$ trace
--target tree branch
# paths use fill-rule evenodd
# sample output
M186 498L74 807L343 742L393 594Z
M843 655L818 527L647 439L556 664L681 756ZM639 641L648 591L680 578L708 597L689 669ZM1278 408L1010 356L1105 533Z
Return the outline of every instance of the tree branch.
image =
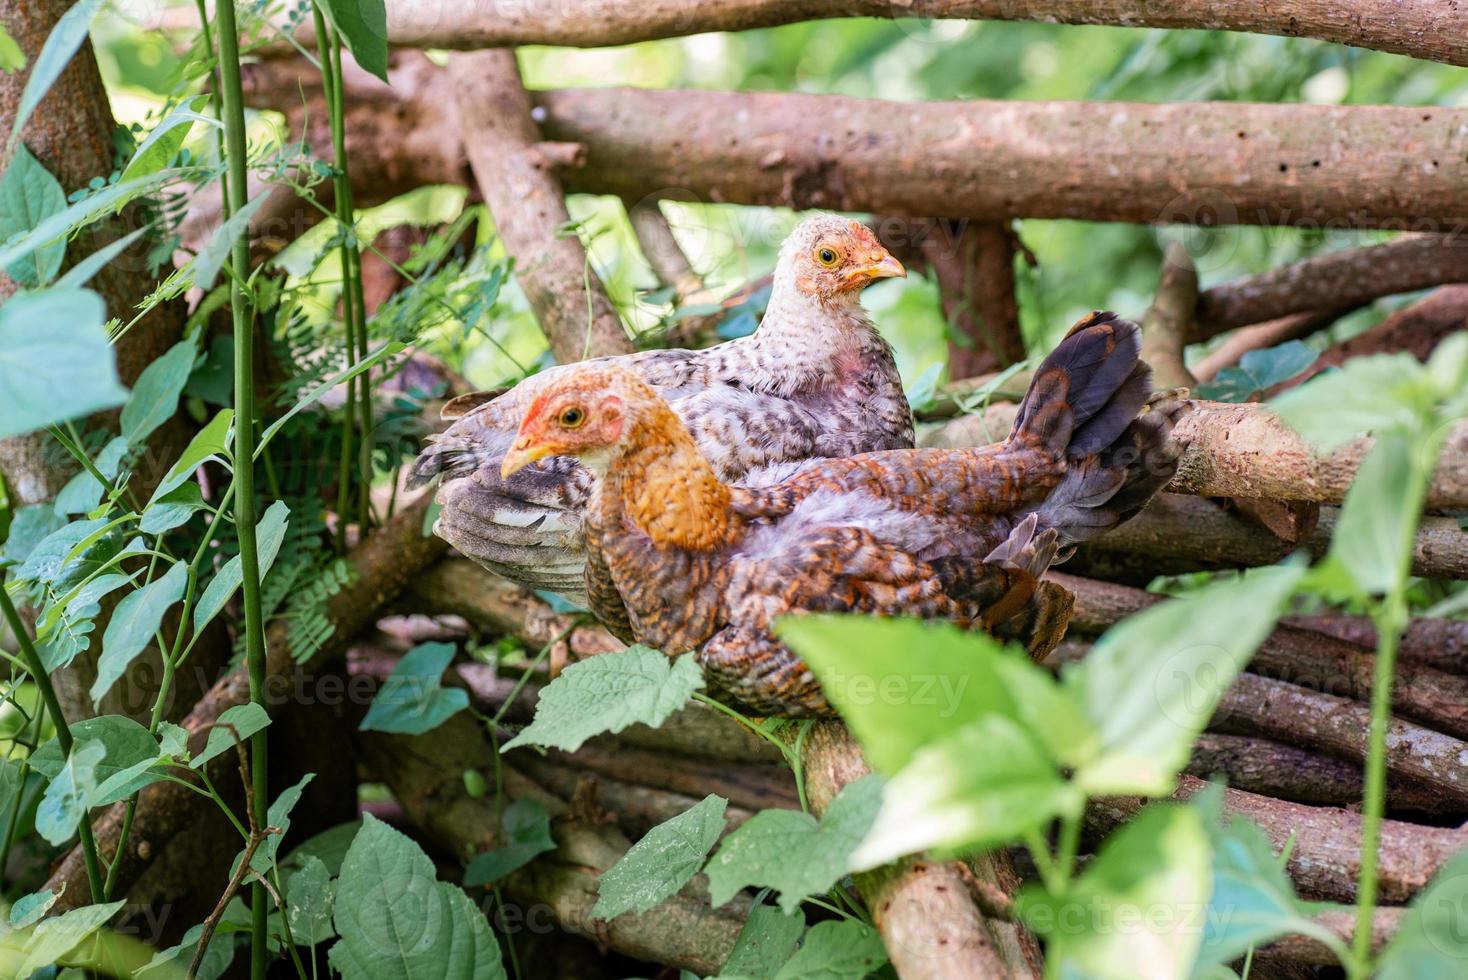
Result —
M465 49L532 44L595 47L715 31L747 30L821 18L848 17L984 19L1173 28L1202 28L1312 38L1468 66L1468 13L1425 0L1364 0L1347 9L1303 0L1261 6L1238 0L1184 0L1162 5L1136 0L1034 0L1021 4L1006 0L700 0L646 0L634 7L588 0L571 0L549 5L503 3L448 9L435 0L397 0L388 7L389 38L395 46Z
M1198 298L1198 274L1186 247L1179 242L1172 242L1167 246L1155 298L1142 320L1142 358L1152 367L1154 388L1162 390L1193 385L1196 381L1186 366L1183 354Z

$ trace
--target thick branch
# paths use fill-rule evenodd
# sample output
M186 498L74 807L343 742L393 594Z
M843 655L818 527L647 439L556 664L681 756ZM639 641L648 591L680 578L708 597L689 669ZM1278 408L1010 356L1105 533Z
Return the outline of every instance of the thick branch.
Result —
M1169 491L1203 496L1267 498L1341 503L1372 440L1359 439L1330 454L1319 455L1265 406L1197 401L1175 429L1175 438L1186 448ZM920 445L950 447L982 445L1005 437L1017 411L1012 402L990 405L984 412L958 418L920 434ZM1461 423L1449 435L1427 494L1427 508L1468 507L1468 423Z
M289 702L315 695L305 688L318 679L311 669L341 652L352 637L372 622L383 604L389 601L417 574L445 552L447 546L435 536L423 537L422 527L432 494L421 496L349 555L356 579L327 601L324 615L336 626L330 640L308 663L297 665L292 655L288 624L280 620L268 630L266 704L272 711ZM177 833L194 821L199 808L212 805L207 799L173 782L162 782L145 789L141 795L126 851L116 857L117 894L123 894ZM249 681L242 666L217 681L183 721L195 750L201 747L204 730L225 710L249 701ZM54 872L48 885L55 890L67 889L61 901L64 906L75 906L87 893L85 871L80 854L75 848ZM124 804L117 804L95 823L94 829L102 854L111 854L117 846ZM222 779L230 760L221 755L219 773L210 768L211 778Z
M551 4L499 3L447 9L439 0L397 0L389 6L388 33L393 45L461 49L532 44L595 47L715 31L746 30L830 17L990 19L1055 23L1228 30L1317 39L1468 66L1468 12L1426 0L1366 0L1346 6L1313 0L1258 5L1240 0L1179 0L1165 5L1136 0L924 0L662 0L645 0L637 5L608 4L599 0L573 0Z
M1277 849L1291 848L1287 869L1300 891L1317 898L1349 902L1354 896L1360 849L1360 814L1340 809L1305 806L1231 789L1225 791L1225 811L1247 817L1261 827ZM1406 902L1426 885L1436 870L1468 842L1468 835L1463 830L1420 826L1387 819L1383 824L1380 860L1381 901L1396 904ZM1136 813L1143 801L1132 798L1094 801L1087 810L1087 828L1098 835L1109 832ZM1186 800L1202 791L1208 785L1199 779L1183 776L1174 798Z
M1412 234L1388 243L1328 253L1263 273L1212 287L1201 294L1191 340L1197 342L1228 330L1311 311L1345 312L1385 296L1411 292L1447 283L1468 282L1468 242L1461 233L1444 235Z
M1153 369L1153 386L1158 389L1192 386L1196 380L1187 368L1183 356L1198 297L1198 273L1185 245L1173 241L1166 249L1161 275L1155 298L1142 320L1142 356Z
M481 193L490 207L499 234L516 263L516 275L559 362L568 363L590 356L630 352L633 348L617 312L603 288L577 235L565 232L569 219L559 182L544 157L535 152L540 141L529 98L522 85L514 52L507 49L453 55L450 64L462 137Z
M1408 222L1452 232L1462 219L1460 187L1468 177L1468 162L1453 133L1468 120L1463 109L1225 103L1143 104L984 101L896 103L834 96L620 89L584 89L538 93L546 138L587 145L587 167L563 176L568 189L640 199L677 188L700 199L741 203L1000 220L1011 217L1077 218L1147 223L1286 224L1303 227L1374 227Z

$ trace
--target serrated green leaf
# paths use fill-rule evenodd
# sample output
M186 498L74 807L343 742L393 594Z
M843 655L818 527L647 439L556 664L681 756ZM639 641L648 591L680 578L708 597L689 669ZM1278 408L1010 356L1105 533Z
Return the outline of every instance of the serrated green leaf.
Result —
M1090 795L1129 794L1159 796L1172 792L1177 774L1187 762L1193 742L1236 677L1270 631L1306 570L1299 565L1252 570L1239 578L1216 581L1181 598L1163 601L1107 630L1082 663L1067 671L1065 680L1099 733L1101 752L1078 769L1075 780Z
M711 904L721 906L746 886L773 887L779 894L778 904L788 914L795 912L806 897L826 893L851 867L851 856L871 828L881 802L883 779L873 774L847 785L834 799L819 822L809 814L791 810L763 810L730 834L704 869L708 877Z
M1188 975L1204 934L1200 916L1211 890L1209 844L1199 813L1193 808L1170 804L1153 804L1102 844L1097 857L1063 896L1049 895L1034 885L1019 892L1018 909L1024 921L1047 940L1047 966L1058 976L1082 976L1099 980L1169 980Z
M1440 869L1421 893L1415 898L1381 957L1376 974L1377 980L1454 980L1463 976L1468 966L1468 852L1459 852Z
M0 308L0 402L6 409L0 416L0 440L122 404L128 394L118 381L114 353L103 325L106 319L105 305L99 295L87 290L53 290L10 297Z
M262 193L237 211L212 234L209 240L192 262L192 275L194 284L207 292L211 289L220 270L228 259L232 249L239 238L247 233L253 216L269 198L268 194Z
M65 192L55 177L30 152L23 143L16 147L15 154L0 180L0 241L29 231L46 219L64 210L67 205ZM5 272L24 288L34 289L44 286L54 278L62 265L66 247L64 241L48 244L5 267Z
M388 52L388 41L385 0L325 0L322 6L333 27L343 38L346 46L363 69L387 82Z
M456 648L452 643L423 643L405 654L379 689L359 727L363 731L376 731L419 735L437 727L469 704L468 693L462 689L441 687L441 676L454 657Z
M205 589L195 606L193 620L195 633L200 632L221 610L243 583L244 574L241 556L236 555L224 564ZM273 565L283 542L288 523L289 507L282 501L278 500L272 503L258 523L256 528L259 575L262 580Z
M60 846L70 839L89 808L89 802L97 786L97 768L108 751L100 741L78 741L57 774L51 780L37 810L35 821L37 832L54 846Z
M244 704L236 705L222 712L210 732L205 747L190 763L190 768L197 770L221 753L234 750L237 738L242 743L247 743L250 737L267 726L270 720L264 708L258 703L251 702Z
M504 846L478 855L468 865L465 871L463 883L466 887L482 886L495 882L524 866L539 854L554 850L557 846L550 833L550 818L544 807L534 800L523 798L511 802L504 810L502 822Z
M152 640L169 608L182 599L188 580L188 569L184 562L177 562L161 577L124 597L117 606L103 636L102 654L98 661L96 679L88 692L94 703L99 702Z
M795 952L806 925L804 915L788 915L772 906L760 904L752 908L729 956L720 971L720 976L761 978L774 976Z
M861 980L882 967L887 961L886 951L879 934L873 928L855 920L819 922L807 932L800 948L775 975L775 980Z
M653 828L600 878L597 901L592 910L593 918L610 919L629 911L645 912L678 892L697 872L725 826L724 812L728 801L711 793L689 809Z
M879 866L904 855L929 850L952 851L988 848L1020 839L1025 832L1039 829L1061 814L1078 815L1086 800L1077 788L1062 778L1056 762L1033 735L1011 719L1000 715L988 715L923 748L886 786L879 815L849 863L858 870Z
M55 963L107 922L126 904L123 900L101 905L89 905L74 909L53 918L46 919L37 925L24 946L25 958L17 972L18 976L27 977L37 970Z
M13 143L35 109L40 103L87 37L90 23L102 0L79 0L58 19L36 59L23 91L10 132L9 141Z
M704 687L701 672L691 655L674 660L640 644L623 651L599 655L572 665L541 691L533 722L502 748L506 750L525 745L539 745L575 751L588 739L602 733L617 732L639 721L655 728L686 703L693 692Z
M234 414L233 410L227 408L219 411L204 428L197 433L154 492L149 507L189 480L193 473L208 460L219 458L228 454Z
M407 837L368 814L344 860L337 885L334 924L341 938L329 951L330 964L348 980L505 980L499 946L484 916L463 891L446 882L437 881L432 861Z
M856 736L874 770L896 774L918 750L963 725L989 714L1001 714L1034 726L1064 751L1063 761L1078 761L1097 739L1080 710L1058 710L1069 699L1040 668L985 634L961 630L949 624L905 619L875 619L863 616L806 615L781 618L775 630L805 661L821 682L823 690ZM1052 692L1037 709L1032 702L1048 691Z
M140 447L156 429L176 414L179 399L197 356L196 346L193 340L185 340L178 343L148 365L139 377L127 402L123 408L120 421L122 434L130 446Z

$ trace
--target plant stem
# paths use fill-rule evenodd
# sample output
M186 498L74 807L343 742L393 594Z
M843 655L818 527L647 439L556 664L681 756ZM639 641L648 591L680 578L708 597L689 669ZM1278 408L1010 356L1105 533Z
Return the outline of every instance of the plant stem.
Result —
M24 789L30 770L28 755L20 761L20 771L17 790L9 810L5 837L0 850L0 871L7 866L13 845L22 802L25 796ZM39 745L46 715L46 708L43 702L36 707L34 722L34 733L30 747L32 752Z
M231 306L235 354L235 516L243 578L244 639L251 700L263 706L265 672L253 465L255 437L254 423L253 328L249 297L245 289L249 274L249 245L247 236L241 236L234 244L231 255ZM229 213L237 213L246 203L247 149L237 28L233 0L224 0L216 5L220 86L229 180ZM262 882L252 885L251 977L264 980L268 956L266 928L268 894ZM267 757L267 729L250 737L251 791L255 812L265 813L268 808Z
M1399 589L1387 594L1373 616L1378 634L1370 713L1371 717L1367 754L1364 768L1361 853L1357 892L1357 920L1352 943L1353 962L1351 973L1353 977L1366 977L1370 973L1372 925L1378 890L1378 852L1385 801L1386 768L1385 751L1386 730L1390 720L1391 698L1399 636L1407 624L1408 614L1404 592Z
M21 620L3 581L0 581L0 611L20 647L22 656L42 697L45 709L53 719L57 741L64 757L70 757L74 743L68 723L64 715L50 678L25 626ZM84 814L78 828L93 904L103 903L103 879L96 845L88 815Z

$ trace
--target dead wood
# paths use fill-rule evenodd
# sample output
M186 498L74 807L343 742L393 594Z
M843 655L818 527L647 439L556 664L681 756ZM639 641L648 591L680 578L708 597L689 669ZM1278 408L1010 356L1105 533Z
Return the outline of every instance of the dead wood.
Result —
M1167 247L1155 298L1141 321L1142 337L1142 358L1152 367L1154 388L1162 390L1193 385L1196 380L1185 364L1184 353L1198 297L1198 273L1185 246L1178 242L1172 242Z

